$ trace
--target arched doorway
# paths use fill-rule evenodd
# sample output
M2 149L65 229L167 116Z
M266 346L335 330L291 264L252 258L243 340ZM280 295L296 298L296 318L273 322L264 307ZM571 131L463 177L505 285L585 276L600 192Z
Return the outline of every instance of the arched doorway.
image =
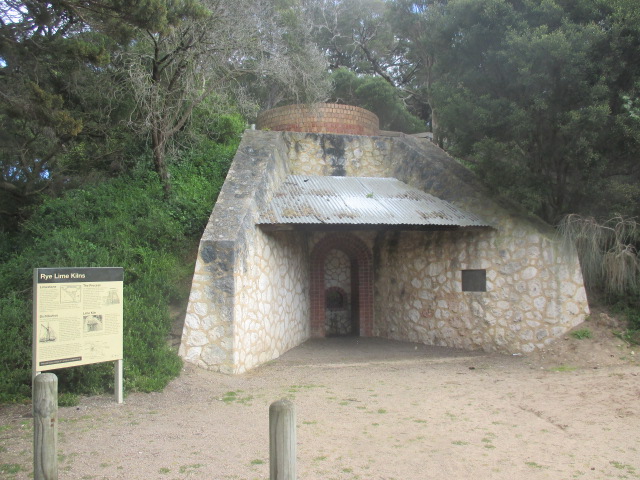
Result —
M329 335L343 335L350 334L371 337L373 328L373 280L372 257L370 250L362 240L350 233L329 234L316 244L311 254L311 336L322 337Z

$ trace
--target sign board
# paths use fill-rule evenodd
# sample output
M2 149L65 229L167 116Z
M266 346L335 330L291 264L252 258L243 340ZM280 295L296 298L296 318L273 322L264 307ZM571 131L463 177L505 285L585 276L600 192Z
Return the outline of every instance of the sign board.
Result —
M33 368L35 372L103 362L123 360L123 268L39 268L34 270L33 339Z

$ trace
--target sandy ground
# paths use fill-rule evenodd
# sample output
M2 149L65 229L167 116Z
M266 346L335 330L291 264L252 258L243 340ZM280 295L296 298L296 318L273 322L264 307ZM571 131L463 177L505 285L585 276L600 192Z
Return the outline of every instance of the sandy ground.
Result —
M594 321L585 326L591 330L594 338L579 340L567 335L546 352L530 357L476 353L369 338L340 338L309 341L275 361L244 375L231 377L186 366L182 374L162 394L128 394L124 405L118 405L109 397L84 397L78 407L59 408L59 479L265 479L269 477L268 410L271 402L286 397L295 404L297 416L298 478L303 479L596 479L640 479L640 370L635 351L612 335L610 327ZM29 406L0 406L0 479L26 479L32 476L32 423Z

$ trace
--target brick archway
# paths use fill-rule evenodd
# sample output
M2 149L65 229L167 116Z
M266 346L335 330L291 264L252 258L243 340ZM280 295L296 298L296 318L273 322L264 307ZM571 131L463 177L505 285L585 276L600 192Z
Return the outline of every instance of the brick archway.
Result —
M325 260L328 253L334 249L342 251L349 257L351 264L351 294L354 319L354 324L357 328L356 333L362 336L372 336L373 328L373 279L372 256L370 250L362 240L350 233L329 234L316 244L311 253L311 279L310 284L311 292L311 337L325 337Z

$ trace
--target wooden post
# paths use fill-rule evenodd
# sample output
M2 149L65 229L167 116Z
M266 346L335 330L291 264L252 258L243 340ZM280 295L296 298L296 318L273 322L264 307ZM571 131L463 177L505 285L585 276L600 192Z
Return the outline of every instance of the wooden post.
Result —
M56 375L52 373L44 373L36 376L34 380L33 397L34 429L34 444L33 448L34 462L34 480L58 480L57 456L58 404L58 380Z
M116 402L122 405L124 396L123 395L123 359L115 360L114 371L114 391Z
M270 480L296 480L297 476L296 471L296 418L294 405L286 399L282 399L271 404L269 411L270 458Z

